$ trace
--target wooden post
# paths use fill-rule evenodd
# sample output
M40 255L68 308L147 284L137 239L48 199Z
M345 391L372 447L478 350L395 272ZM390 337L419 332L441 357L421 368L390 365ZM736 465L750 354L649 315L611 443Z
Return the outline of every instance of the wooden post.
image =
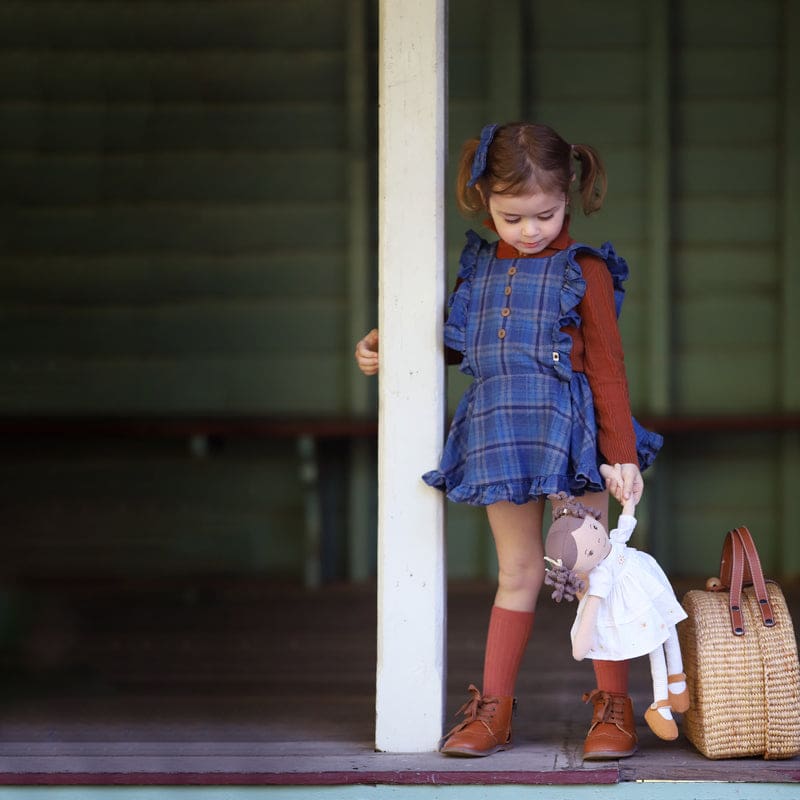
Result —
M442 731L446 662L446 585L443 497L421 481L421 473L437 466L443 440L445 409L444 370L441 330L443 320L445 275L444 196L446 77L446 0L382 0L380 5L379 66L379 313L381 366L379 388L378 651L376 713L376 748L388 752L423 752L435 749Z

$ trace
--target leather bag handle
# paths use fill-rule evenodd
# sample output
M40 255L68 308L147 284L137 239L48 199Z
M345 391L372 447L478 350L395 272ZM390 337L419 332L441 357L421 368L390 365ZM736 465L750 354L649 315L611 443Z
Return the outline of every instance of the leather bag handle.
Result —
M756 594L763 623L768 628L775 624L774 616L767 592L759 557L752 536L747 527L741 526L728 532L724 541L720 566L720 579L723 585L729 588L729 608L733 634L739 636L745 634L741 602L742 589L744 585L752 585Z

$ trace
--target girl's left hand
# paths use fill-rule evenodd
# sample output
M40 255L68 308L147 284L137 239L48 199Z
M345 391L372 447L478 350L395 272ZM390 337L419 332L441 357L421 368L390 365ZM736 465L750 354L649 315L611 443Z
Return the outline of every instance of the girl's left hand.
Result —
M606 481L606 488L622 506L630 502L634 506L638 504L641 498L644 487L643 479L638 465L630 463L616 464L612 467L606 464L600 466L600 473Z

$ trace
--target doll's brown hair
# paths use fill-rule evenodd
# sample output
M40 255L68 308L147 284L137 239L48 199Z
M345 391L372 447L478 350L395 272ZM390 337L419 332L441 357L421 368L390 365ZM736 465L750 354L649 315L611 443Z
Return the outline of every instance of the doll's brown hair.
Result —
M583 505L574 498L563 492L557 495L548 495L552 505L553 521L548 531L545 543L546 560L555 565L547 571L544 583L555 588L552 594L553 599L559 602L563 599L570 601L574 599L576 592L582 592L585 587L585 581L573 571L578 559L578 548L573 533L581 527L586 516L590 516L596 519L600 518L600 513Z
M461 211L467 215L487 211L486 200L491 193L513 195L537 192L563 192L568 196L575 173L573 159L580 165L579 186L582 209L587 215L601 209L606 192L607 184L605 169L597 151L589 145L581 144L571 145L550 127L539 123L518 122L502 125L497 128L488 150L486 169L474 185L469 186L474 158L479 145L479 138L470 139L462 146L456 186L456 199Z

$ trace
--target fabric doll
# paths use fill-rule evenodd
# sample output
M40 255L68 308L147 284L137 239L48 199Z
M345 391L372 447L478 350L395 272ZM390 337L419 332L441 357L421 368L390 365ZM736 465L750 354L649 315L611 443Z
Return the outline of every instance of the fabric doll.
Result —
M624 502L617 529L608 534L593 512L563 493L550 496L553 509L553 522L546 537L545 558L549 565L545 583L555 588L551 596L556 600L580 598L571 633L574 659L622 660L649 654L654 700L644 715L646 723L657 736L668 741L678 737L678 729L671 711L682 712L689 708L689 698L675 624L687 616L660 566L650 555L626 545L636 525L633 499Z

